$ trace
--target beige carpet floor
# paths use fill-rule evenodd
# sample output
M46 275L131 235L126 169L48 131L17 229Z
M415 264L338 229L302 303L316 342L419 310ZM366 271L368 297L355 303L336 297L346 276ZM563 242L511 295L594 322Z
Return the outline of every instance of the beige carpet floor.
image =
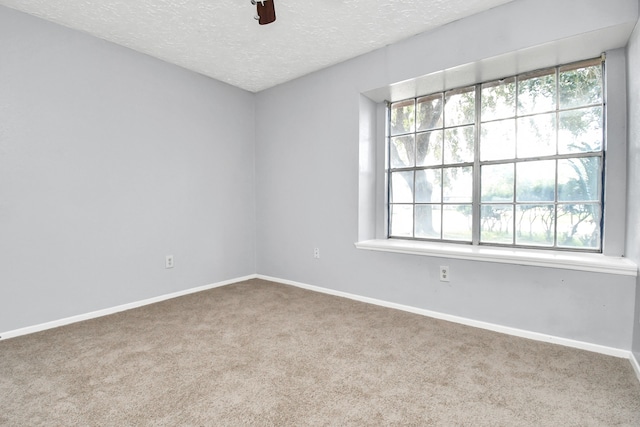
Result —
M126 426L135 425L182 426L325 426L433 425L450 426L640 426L640 385L628 360L513 337L260 280L251 280L84 322L0 342L0 425L5 426Z

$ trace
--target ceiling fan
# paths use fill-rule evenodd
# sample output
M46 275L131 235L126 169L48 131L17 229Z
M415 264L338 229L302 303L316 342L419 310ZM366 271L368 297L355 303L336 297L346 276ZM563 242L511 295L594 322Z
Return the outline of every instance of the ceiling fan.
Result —
M258 20L259 24L262 25L268 24L274 22L276 19L274 4L274 0L251 0L252 4L257 6L257 13L254 19Z

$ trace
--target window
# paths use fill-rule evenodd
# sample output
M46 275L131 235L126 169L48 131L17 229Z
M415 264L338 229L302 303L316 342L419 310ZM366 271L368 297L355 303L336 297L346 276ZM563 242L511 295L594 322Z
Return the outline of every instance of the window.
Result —
M603 60L598 59L556 67L389 104L387 135L388 161L388 237L524 247L601 251L602 234L604 146Z

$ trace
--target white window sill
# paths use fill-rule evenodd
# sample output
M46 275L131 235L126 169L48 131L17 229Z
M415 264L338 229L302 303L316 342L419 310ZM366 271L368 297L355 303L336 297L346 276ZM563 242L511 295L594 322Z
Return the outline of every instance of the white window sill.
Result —
M523 265L565 269L631 276L638 276L638 266L629 259L622 257L605 256L600 254L514 248L508 248L432 242L392 239L378 239L356 242L355 246L359 249L427 256Z

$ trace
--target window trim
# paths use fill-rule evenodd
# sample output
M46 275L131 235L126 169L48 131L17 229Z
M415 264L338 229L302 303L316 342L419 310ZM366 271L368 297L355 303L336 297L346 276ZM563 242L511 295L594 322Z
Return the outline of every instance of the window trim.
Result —
M629 259L622 257L604 256L598 253L561 251L540 249L510 248L484 245L474 246L467 244L413 240L395 239L373 239L354 243L356 248L365 250L424 256L519 265L584 271L636 277L638 273L638 266Z
M386 239L394 239L460 245L483 246L513 249L560 251L600 254L604 253L605 213L605 181L607 139L607 78L604 53L600 56L520 73L500 79L478 82L458 87L447 88L437 92L422 94L406 99L385 102L385 178L386 182L385 207L386 212L385 235ZM420 134L417 128L410 133L392 134L389 127L391 122L391 104L401 105L411 103L415 106L419 99L438 95L442 98L446 98L448 94L469 91L475 92L475 111L473 124L475 136L474 141L474 157L471 162L451 163L444 162L438 166L442 171L447 168L473 166L473 196L471 204L472 211L470 240L459 241L442 238L406 237L391 234L391 206L402 206L403 202L392 204L390 198L392 189L390 176L392 172L413 171L422 170L420 166L392 168L390 164L391 138ZM564 158L582 158L586 157L598 157L600 166L599 197L597 203L600 207L599 232L600 244L598 248L579 248L560 246L557 242L557 223L554 219L554 242L552 246L518 244L514 239L514 243L481 242L480 222L483 203L480 199L480 177L481 165L492 164L516 164L539 160L560 160ZM601 148L598 152L585 152L549 155L526 158L517 158L507 161L481 161L479 153L479 147L481 120L481 95L483 86L507 79L515 79L528 78L552 70L555 77L556 90L559 90L559 73L584 67L600 65L602 72L602 98L598 105L602 106L602 126L603 138ZM550 111L557 116L564 111L571 111L576 108L565 110L560 109L559 93L557 93L555 109ZM516 113L514 119L545 114L545 111L520 116ZM561 204L557 198L553 203L556 209ZM443 120L442 128L446 131L447 127ZM412 204L415 210L417 204L415 200ZM445 203L441 201L440 206L444 209ZM518 201L511 203L517 208ZM413 228L415 229L415 212ZM558 190L556 181L555 191ZM461 127L457 125L453 128Z
M623 47L605 51L607 64L605 71L604 93L607 110L605 116L605 154L609 169L604 184L605 223L602 254L564 251L554 251L546 256L545 250L537 249L533 252L520 248L507 249L482 246L476 247L475 254L468 245L387 239L386 234L387 214L386 203L386 133L385 98L394 101L406 98L419 87L426 87L447 90L445 76L456 73L458 85L473 84L473 78L484 64L477 62L440 71L360 94L359 156L358 229L355 247L364 250L390 252L398 254L409 254L448 259L464 259L483 262L510 263L524 265L619 274L638 276L637 266L625 257L626 189L627 104L626 81L626 52ZM513 67L516 51L502 56L496 63L511 74L520 74L529 70ZM542 54L542 60L533 63L539 68L557 66ZM498 77L496 67L490 68L481 74L489 79ZM572 255L578 259L588 260L587 265L582 262L562 261ZM619 265L620 268L600 268L600 265ZM499 254L495 256L484 256L487 251ZM529 254L539 260L526 261ZM503 252L510 251L517 253L509 256ZM403 243L412 247L402 249Z

